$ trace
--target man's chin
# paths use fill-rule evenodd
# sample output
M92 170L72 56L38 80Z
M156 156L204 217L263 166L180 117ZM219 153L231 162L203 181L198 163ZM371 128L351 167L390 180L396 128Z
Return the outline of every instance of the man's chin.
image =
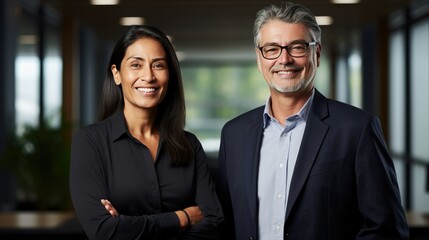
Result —
M276 92L283 93L294 93L299 91L302 87L302 85L297 85L285 86L273 85L270 87L276 91Z

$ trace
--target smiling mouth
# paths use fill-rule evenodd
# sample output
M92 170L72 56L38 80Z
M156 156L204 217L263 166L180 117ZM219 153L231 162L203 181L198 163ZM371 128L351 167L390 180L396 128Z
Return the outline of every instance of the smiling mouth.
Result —
M277 74L281 74L288 75L293 74L298 72L300 71L292 70L285 71L287 70L283 70L279 71L276 71Z
M293 68L295 69L274 69L274 73L275 73L283 75L289 75L298 73L302 70L298 68Z
M144 93L152 93L156 91L156 88L146 88L140 87L135 89L138 91Z

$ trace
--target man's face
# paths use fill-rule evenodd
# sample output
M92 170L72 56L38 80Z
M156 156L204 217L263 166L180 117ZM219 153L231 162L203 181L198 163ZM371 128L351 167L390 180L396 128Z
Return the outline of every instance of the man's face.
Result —
M265 59L259 49L256 49L258 68L269 86L272 94L275 93L292 94L305 92L312 88L316 70L319 65L320 54L321 48L319 44L308 47L306 55L302 57L291 57L285 49L283 49L280 56L276 59L270 60ZM288 23L278 20L270 20L260 29L259 47L270 45L286 46L295 42L310 42L314 41L308 28L303 24L294 24Z

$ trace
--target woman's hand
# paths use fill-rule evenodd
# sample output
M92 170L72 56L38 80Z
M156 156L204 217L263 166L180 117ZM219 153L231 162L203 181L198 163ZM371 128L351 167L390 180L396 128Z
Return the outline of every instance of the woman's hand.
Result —
M200 222L203 218L204 217L202 212L198 206L193 206L189 207L184 209L184 210L188 215L191 222L191 226L192 226Z
M105 199L101 199L101 202L109 213L110 213L112 217L115 217L119 215L115 208L114 207L111 202Z
M203 214L199 207L197 206L193 206L174 212L176 213L178 217L180 222L180 226L181 230L184 230L200 222L203 218Z

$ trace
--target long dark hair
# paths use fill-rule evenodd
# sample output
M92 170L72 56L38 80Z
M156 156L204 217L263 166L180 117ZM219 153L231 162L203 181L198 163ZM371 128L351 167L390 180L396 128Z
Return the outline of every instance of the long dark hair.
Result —
M131 26L118 41L115 46L112 53L107 70L107 74L105 79L102 93L99 120L103 120L124 109L124 103L121 86L115 84L113 75L111 69L111 65L116 65L117 69L121 69L121 62L125 55L126 49L137 40L145 37L149 37L158 41L163 47L166 54L169 72L169 78L166 96L158 106L155 122L155 127L159 130L160 136L172 160L172 164L177 165L185 165L193 158L194 151L184 131L186 117L186 113L183 86L179 64L174 48L164 33L155 27L151 26Z

